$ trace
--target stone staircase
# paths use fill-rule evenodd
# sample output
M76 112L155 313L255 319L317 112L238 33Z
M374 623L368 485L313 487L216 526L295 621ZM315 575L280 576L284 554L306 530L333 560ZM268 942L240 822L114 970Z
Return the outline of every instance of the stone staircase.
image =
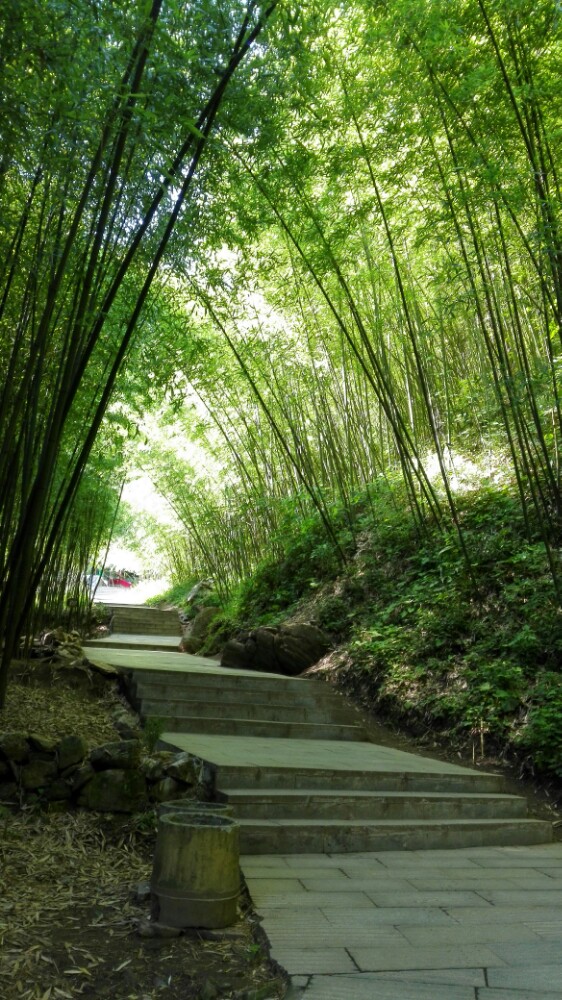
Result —
M116 605L108 605L112 613L112 620L111 627L113 633L144 636L174 636L181 637L181 629L178 614L173 610L167 611L140 605Z
M134 677L132 697L142 719L158 718L167 732L221 734L232 736L353 741L365 741L367 737L358 713L350 707L334 692L323 685L292 678L259 674L244 676L229 671L219 674L197 675L173 675L163 678L162 673L138 672Z
M526 799L505 793L502 776L475 771L370 743L359 714L339 695L319 681L213 668L199 668L192 657L195 665L186 670L134 669L130 676L130 697L144 720L159 719L164 730L160 747L187 750L216 764L219 796L231 803L241 827L241 849L244 854L333 853L536 844L552 841L552 824L527 817Z
M289 774L282 769L241 772L224 766L219 768L218 785L226 801L233 804L235 817L242 827L242 851L249 854L338 853L390 850L417 850L549 842L552 838L551 825L527 818L527 804L524 798L504 793L501 776L493 782L457 776L453 782L431 774L407 773L398 774L356 773L352 775L353 791L348 786L349 773L334 771L322 775L304 770ZM299 781L300 788L290 787L293 780ZM384 790L387 784L394 790Z

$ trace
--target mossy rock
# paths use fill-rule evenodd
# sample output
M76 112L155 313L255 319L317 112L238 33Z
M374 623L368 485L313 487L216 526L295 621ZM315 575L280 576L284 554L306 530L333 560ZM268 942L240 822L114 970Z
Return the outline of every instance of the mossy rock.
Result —
M130 770L112 769L95 773L92 779L82 788L78 800L78 805L99 812L112 812L133 813L142 807L146 802L146 782L142 775L136 771Z

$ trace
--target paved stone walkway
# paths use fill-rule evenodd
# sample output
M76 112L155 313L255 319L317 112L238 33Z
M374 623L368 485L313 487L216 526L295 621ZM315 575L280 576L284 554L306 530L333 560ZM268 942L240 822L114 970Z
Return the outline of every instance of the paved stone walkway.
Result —
M520 847L489 847L334 854L249 854L240 859L248 887L276 960L291 976L290 1000L555 1000L562 1000L562 843ZM165 734L171 743L216 763L220 774L237 767L254 768L256 783L268 768L294 769L296 786L301 769L335 769L346 774L346 788L352 784L354 775L376 772L383 781L385 775L408 776L411 783L418 773L448 781L467 771L454 765L374 744L264 738L186 732ZM143 650L126 649L127 637L112 636L103 654L98 644L94 653L122 668L192 677L256 677L251 671L224 672L216 662L172 652L152 652L158 637L148 636Z
M562 844L522 847L332 855L245 856L241 864L252 898L271 944L272 957L292 975L291 1000L530 1000L554 1000L562 997Z

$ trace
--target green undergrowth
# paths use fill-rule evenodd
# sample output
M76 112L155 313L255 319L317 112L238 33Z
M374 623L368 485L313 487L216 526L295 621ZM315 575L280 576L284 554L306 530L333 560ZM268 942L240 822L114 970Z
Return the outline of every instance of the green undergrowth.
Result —
M420 532L400 491L384 483L356 499L350 510L332 508L332 521L345 562L335 554L318 517L288 519L275 543L282 556L263 560L251 577L240 584L218 611L202 653L213 653L237 630L278 623L296 617L315 622L331 636L338 654L334 659L337 684L382 721L394 721L417 735L430 733L454 746L497 755L516 754L534 771L562 779L562 614L539 531L525 527L516 490L487 483L458 497L459 521L471 565L467 565L453 530L446 534L429 524ZM191 580L164 596L170 601L189 590ZM553 560L560 562L559 550L551 539ZM208 594L204 603L220 603Z
M454 533L446 535L430 525L421 536L403 499L386 488L358 500L350 517L339 511L334 521L348 563L339 564L315 517L286 539L283 559L262 564L239 589L224 612L233 625L273 624L297 613L305 614L330 634L339 651L336 682L383 720L393 720L417 733L434 732L458 746L496 754L516 753L534 770L562 778L562 615L540 534L526 529L517 495L512 490L488 484L458 499L460 523L471 565L467 566Z
M164 592L150 598L145 601L146 605L156 607L162 604L170 604L178 607L182 607L186 606L187 596L192 588L197 582L197 578L190 577L190 578L177 582Z

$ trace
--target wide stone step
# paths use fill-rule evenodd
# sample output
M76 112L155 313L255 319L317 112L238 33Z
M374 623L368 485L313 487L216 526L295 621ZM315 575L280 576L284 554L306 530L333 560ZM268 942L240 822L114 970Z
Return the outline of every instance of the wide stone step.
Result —
M181 629L163 624L161 628L156 625L149 628L135 627L134 623L120 622L112 623L112 634L125 634L148 638L156 637L164 635L178 638L178 643L181 636Z
M171 617L151 618L149 622L139 618L133 617L126 615L114 615L113 620L116 625L127 622L139 626L143 626L147 631L164 629L168 627L172 630L176 631L181 628L178 617L175 615Z
M177 637L178 643L181 638L181 630L167 626L161 627L155 626L151 628L139 627L135 627L134 623L120 622L113 625L112 632L118 634L124 634L136 636L152 637L165 636Z
M118 648L121 650L140 650L144 651L148 648L146 642L140 641L140 633L138 641L135 637L136 633L119 633L115 641L118 641ZM156 636L154 641L150 646L151 651L164 652L170 653L171 647L170 643L160 642L157 641L158 637ZM109 650L111 640L104 639L104 640L89 639L86 647L91 647ZM178 635L177 640L179 648L180 637ZM181 655L178 649L178 657ZM108 653L108 663L110 658Z
M190 733L221 734L233 736L333 741L365 741L366 735L361 726L320 723L303 723L287 721L279 722L229 718L201 718L194 716L169 717L156 715L148 715L143 707L140 714L143 721L149 718L159 718L165 731L169 733Z
M325 768L321 769L314 768L230 766L220 763L217 782L220 790L227 793L231 790L258 789L266 793L272 790L311 789L315 791L330 790L335 792L370 791L469 793L503 793L504 781L501 775L460 770L455 772L427 770L409 770L366 769L362 770ZM167 742L164 734L162 741L163 749L174 744Z
M178 620L178 611L170 610L153 609L146 607L138 607L123 605L122 606L112 605L111 610L114 615L148 622L156 620Z
M292 704L267 704L243 702L228 700L221 701L219 696L205 701L200 700L201 692L197 690L197 698L178 698L175 702L142 698L141 715L171 718L195 716L201 719L210 718L228 718L278 722L303 722L351 725L360 725L360 720L343 705L331 709L313 704L304 705L296 701Z
M199 691L244 692L251 696L257 691L261 696L267 692L277 699L285 699L288 693L300 697L312 696L315 700L324 700L330 704L341 703L342 699L332 689L318 681L302 678L289 678L279 675L254 672L243 673L224 671L216 663L216 672L211 667L209 672L201 673L192 672L178 673L174 670L157 670L143 669L134 671L135 682L146 696L167 697L174 698L184 692L189 693L195 689Z
M113 632L150 635L176 635L181 636L181 628L177 611L163 611L158 609L122 607L112 606L112 628Z
M161 636L170 636L177 637L179 642L182 635L179 623L175 626L167 623L156 624L149 627L129 621L113 621L111 627L112 633L143 636L152 636L156 637Z
M350 792L346 791L320 792L315 789L303 789L298 791L268 790L256 791L233 789L227 793L228 802L233 806L235 818L258 820L262 819L369 820L381 819L420 820L445 819L493 819L522 818L526 816L527 802L523 797L495 794L407 792Z
M282 819L260 820L240 819L241 837L241 852L245 854L271 854L342 853L463 848L487 846L518 846L552 842L553 837L552 826L548 822L528 819L484 820L451 819L443 820L375 820L371 821L341 820L330 822L324 820Z

